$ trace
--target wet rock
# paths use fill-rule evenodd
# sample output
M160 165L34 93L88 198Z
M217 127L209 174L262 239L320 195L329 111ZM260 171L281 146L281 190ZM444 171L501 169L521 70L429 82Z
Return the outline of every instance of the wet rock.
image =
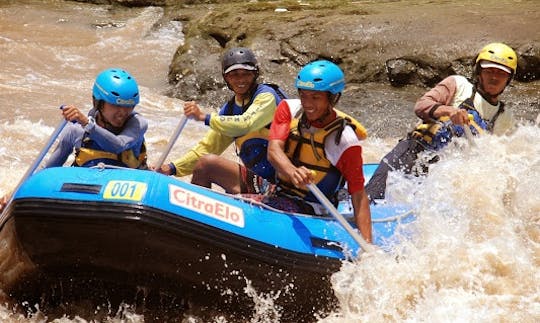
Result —
M404 59L392 59L387 61L386 60L386 65L387 73L389 80L392 85L397 86L401 85L408 84L412 78L416 75L418 69L416 64L408 60Z
M433 86L449 75L452 75L456 73L454 67L465 69L467 68L459 63L455 63L456 66L448 62L436 63L426 58L412 57L402 57L404 58L391 59L386 61L386 68L388 80L392 86L402 86L408 84Z
M234 0L214 0L210 1L206 0L73 0L71 1L90 3L96 4L113 5L117 5L129 7L157 6L166 6L189 5L211 3L221 3L234 2Z
M347 86L341 103L359 108L348 112L355 114L374 114L374 121L395 117L400 119L411 114L411 107L417 97L448 75L457 74L472 77L472 63L479 49L490 42L503 42L514 48L518 55L518 68L514 81L521 82L519 95L510 90L509 108L526 105L522 117L532 119L540 108L537 82L531 82L540 79L540 34L537 27L540 16L536 1L489 0L479 1L458 0L443 2L416 0L386 1L217 1L191 0L179 1L169 0L90 0L86 1L132 6L147 5L165 6L166 19L181 20L184 26L185 42L177 51L171 63L168 78L172 86L169 95L184 99L195 99L208 106L217 108L230 94L222 78L220 68L220 56L228 48L236 46L250 47L260 60L261 80L279 84L291 95L295 95L294 80L299 68L311 60L321 58L330 59L339 64L346 74ZM372 125L378 130L380 125Z
M519 54L518 63L518 70L515 77L517 81L527 82L536 80L540 79L540 44L527 44L517 49Z
M378 4L339 1L331 2L314 1L309 3L287 2L282 3L264 2L249 2L220 5L206 5L169 8L169 12L174 18L175 13L182 13L185 20L186 42L177 52L170 68L169 81L175 86L170 95L180 96L186 92L197 95L192 86L197 88L200 100L211 93L212 87L221 92L224 86L219 70L219 58L225 49L235 46L251 47L259 58L262 77L285 87L290 93L294 93L293 82L295 75L301 66L313 59L324 58L333 60L343 68L349 85L378 82L398 87L413 85L425 88L431 87L448 75L459 74L471 76L471 65L478 50L488 42L503 41L515 48L519 56L519 66L516 81L530 81L538 79L539 58L538 45L540 41L537 34L517 23L514 29L509 25L513 21L505 20L505 26L487 25L474 21L473 16L477 15L481 20L503 9L509 15L533 21L538 16L523 8L516 10L510 1L494 2L487 12L474 12L468 16L460 14L460 4L447 4L446 15L442 13L440 6L420 1L398 1ZM453 18L451 26L440 27ZM423 19L414 18L420 13ZM218 97L210 95L213 101Z

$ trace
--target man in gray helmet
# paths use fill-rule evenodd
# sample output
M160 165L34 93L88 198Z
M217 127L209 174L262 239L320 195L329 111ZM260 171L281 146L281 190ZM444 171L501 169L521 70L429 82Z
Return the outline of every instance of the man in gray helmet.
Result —
M243 193L263 193L275 176L275 170L266 158L267 152L269 127L277 106L286 96L276 85L258 83L259 69L256 57L250 49L241 47L228 50L222 57L222 75L228 87L234 94L229 100L222 105L219 113L204 113L196 102L191 101L184 104L184 114L188 117L204 123L209 129L204 138L184 156L173 162L163 165L157 170L161 173L180 177L192 174L192 183L210 188L213 183L220 186L228 193L234 194ZM225 149L234 142L236 146L236 152L242 161L242 165L221 156Z

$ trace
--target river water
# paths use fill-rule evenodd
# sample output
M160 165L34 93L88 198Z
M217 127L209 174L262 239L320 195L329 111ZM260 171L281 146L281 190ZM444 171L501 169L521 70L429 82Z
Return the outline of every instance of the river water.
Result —
M340 300L340 307L319 322L401 321L418 322L540 322L540 196L536 190L540 177L540 127L525 119L516 132L510 136L501 138L486 136L477 140L479 146L473 147L460 140L444 153L422 184L396 176L390 176L389 195L391 201L412 204L419 219L414 223L415 239L398 247L389 254L365 256L361 261L346 264L333 278L335 292ZM140 86L142 101L136 109L150 121L147 137L150 163L158 160L181 115L181 100L166 97L168 66L174 52L183 41L180 22L163 21L161 8L109 9L109 7L49 0L45 1L14 1L0 4L0 140L0 194L5 194L15 187L61 120L58 106L69 103L90 110L93 79L100 70L113 66L123 67L135 76ZM363 146L367 162L377 162L403 132L400 128L393 137L370 137ZM205 130L202 125L189 122L169 157L178 157L199 139ZM255 294L259 304L251 322L266 322L267 317L279 317L279 308L272 306L272 296ZM16 322L41 322L53 320L42 313L25 318L6 305L0 305L0 320ZM109 322L145 322L144 317L127 308L110 316ZM90 319L67 314L55 322L85 322ZM215 322L227 322L223 317L216 315ZM195 314L186 319L197 322ZM368 129L376 125L368 123Z

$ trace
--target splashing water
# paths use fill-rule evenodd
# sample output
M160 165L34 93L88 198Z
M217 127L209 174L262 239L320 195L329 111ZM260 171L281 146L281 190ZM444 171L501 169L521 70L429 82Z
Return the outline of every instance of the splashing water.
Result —
M395 192L394 197L408 196L407 202L415 206L417 221L411 224L416 232L414 238L394 247L391 253L369 255L354 263L345 263L340 271L332 277L335 291L340 301L340 309L320 322L348 322L371 321L399 322L404 321L459 322L537 322L540 318L539 260L540 248L540 198L535 190L540 180L540 146L535 144L540 138L540 128L529 124L521 126L509 137L482 136L476 139L478 147L469 147L465 139L459 139L441 154L441 161L431 166L429 175L421 181L421 185L410 185L410 180L403 177L394 180L388 189ZM399 194L399 190L406 190L409 194Z

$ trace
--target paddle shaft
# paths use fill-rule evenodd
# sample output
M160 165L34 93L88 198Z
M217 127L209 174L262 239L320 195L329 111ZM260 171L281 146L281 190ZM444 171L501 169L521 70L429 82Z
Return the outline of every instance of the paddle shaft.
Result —
M476 146L476 143L474 141L473 135L468 125L463 125L464 133L466 138L471 146L474 147Z
M176 128L173 134L168 143L168 145L165 150L156 164L157 168L161 167L165 161L173 146L186 124L188 119L184 114L180 119L179 123Z
M351 236L361 247L365 251L370 252L376 249L364 239L346 220L339 212L331 203L315 184L312 183L307 185L309 189L334 217Z
M471 129L470 130L469 124L465 124L462 126L464 130L464 134L471 147L475 147L476 146ZM472 114L468 114L468 117L469 121L474 121L474 117Z
M46 155L50 148L54 143L56 139L63 129L67 123L66 119L62 119L62 120L51 135L48 141L42 149L38 156L36 158L33 163L28 169L21 179L16 187L12 192L10 196L9 200L5 206L0 217L2 220L0 223L3 222L4 214L9 207L12 201L15 194L24 181L34 173L37 168L41 163L43 159Z

